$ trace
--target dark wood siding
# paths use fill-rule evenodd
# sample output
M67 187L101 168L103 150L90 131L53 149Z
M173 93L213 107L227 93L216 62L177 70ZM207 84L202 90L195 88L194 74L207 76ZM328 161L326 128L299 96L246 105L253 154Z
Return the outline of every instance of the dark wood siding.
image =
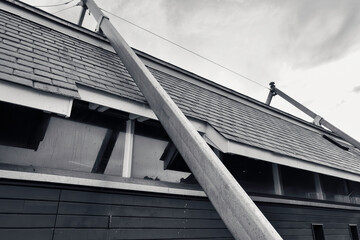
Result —
M297 206L282 204L259 203L258 205L260 209L284 239L295 240L314 240L311 225L314 224L323 224L323 227L326 240L346 240L350 239L349 224L360 224L360 211L343 210L337 209Z
M27 186L0 184L0 238L6 240L35 240L52 239L58 205L58 201L60 196L60 190L58 189L47 188Z
M37 183L3 181L0 185L0 233L1 239L48 239L61 240L72 239L76 240L89 239L206 239L233 239L230 233L211 204L207 199L198 197L186 197L169 195L122 191L43 184Z
M233 239L231 235L209 201L204 198L178 196L83 187L76 187L61 185L2 180L0 184L0 235L2 240L13 239L60 240L72 239L76 240L89 239L185 239L189 240L202 239ZM360 224L360 211L338 210L334 209L309 207L281 204L263 203L257 203L264 214L283 237L284 239L313 240L311 223L323 224L326 240L341 240L350 238L349 224Z

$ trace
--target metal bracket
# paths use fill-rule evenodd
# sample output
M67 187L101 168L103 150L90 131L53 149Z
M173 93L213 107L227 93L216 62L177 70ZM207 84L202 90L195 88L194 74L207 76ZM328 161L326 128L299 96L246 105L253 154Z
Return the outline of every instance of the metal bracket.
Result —
M316 115L314 119L313 123L318 126L321 126L321 123L320 123L323 118L321 116L317 115Z
M276 96L277 95L276 90L275 83L274 82L270 82L269 86L270 84L270 91L272 94L272 96Z
M101 29L100 27L103 20L105 17L108 21L109 19L110 18L105 15L101 15L97 21L97 25L95 31L95 32L100 33Z
M273 97L277 95L276 90L275 84L274 82L270 82L270 90L266 101L266 105L270 105L272 98Z

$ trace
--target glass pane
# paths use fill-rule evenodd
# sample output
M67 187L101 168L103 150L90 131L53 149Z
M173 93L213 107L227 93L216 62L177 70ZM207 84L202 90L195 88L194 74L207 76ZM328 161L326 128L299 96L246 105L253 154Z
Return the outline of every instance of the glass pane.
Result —
M92 168L105 135L107 129L77 122L55 117L51 117L45 136L43 140L36 151L28 149L15 147L3 146L0 145L0 163L5 163L29 166L37 166L61 169L66 169L78 171L91 172Z
M358 182L351 181L347 181L348 185L348 189L349 193L348 195L351 202L351 203L360 204L360 183Z
M327 200L335 201L348 202L349 201L347 189L345 180L343 179L325 175L320 175L320 177L322 189L325 194L326 201Z
M357 230L357 225L351 225L349 226L350 230L351 238L353 240L359 240L358 229Z
M280 168L283 187L284 193L284 195L288 196L303 197L312 198L316 198L317 195L315 187L315 182L313 173L311 172L299 169L282 166Z
M236 155L224 154L223 159L224 164L233 175L238 181L245 191L249 192L260 193L265 193L274 194L274 187L272 169L272 164L267 162L251 159Z
M156 180L174 182L180 182L181 178L189 177L190 173L181 172L169 170L164 170L164 162L160 160L160 158L169 142L139 135L135 134L134 137L133 162L132 169L132 177L139 178L151 179Z
M125 132L120 132L119 134L113 150L107 166L105 170L104 174L120 176L122 176L123 163L124 151L125 136Z

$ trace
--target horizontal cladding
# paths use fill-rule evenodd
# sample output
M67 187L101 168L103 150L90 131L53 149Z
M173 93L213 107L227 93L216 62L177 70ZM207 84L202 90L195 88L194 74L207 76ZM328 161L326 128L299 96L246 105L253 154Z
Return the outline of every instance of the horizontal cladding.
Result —
M187 197L116 190L107 190L85 187L75 187L24 182L5 181L0 184L0 234L7 239L144 239L233 239L209 201L205 198ZM267 203L261 202L256 204L284 239L313 239L311 223L323 224L326 239L349 239L349 224L360 224L360 211L310 207L283 204Z
M347 210L343 210L323 208L293 206L281 204L260 203L262 204L258 204L259 208L277 230L284 239L313 239L311 224L323 224L324 233L326 239L336 239L340 240L345 239L350 239L349 224L360 224L360 211Z
M104 190L91 188L73 187L66 187L58 185L50 185L37 183L5 181L0 184L0 233L3 239L74 239L78 240L85 239L192 239L233 239L230 233L209 201L205 198L176 196L160 194L150 194L139 192L131 192L116 190Z

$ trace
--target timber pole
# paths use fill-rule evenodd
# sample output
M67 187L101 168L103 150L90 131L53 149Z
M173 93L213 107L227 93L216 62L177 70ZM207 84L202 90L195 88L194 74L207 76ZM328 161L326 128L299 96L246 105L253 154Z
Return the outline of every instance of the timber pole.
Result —
M272 239L282 239L273 227L238 183L218 158L166 92L113 26L108 19L100 10L93 0L84 0L84 3L98 22L98 27L108 39L143 94L164 128L200 184L215 208L234 237L239 240Z
M270 91L270 94L272 91L273 95L278 95L280 96L294 106L309 116L314 119L314 123L317 125L321 126L321 125L327 128L344 140L351 144L360 150L360 143L355 139L350 136L344 132L327 121L323 118L312 111L286 94L279 89L275 87L275 85L274 84Z

